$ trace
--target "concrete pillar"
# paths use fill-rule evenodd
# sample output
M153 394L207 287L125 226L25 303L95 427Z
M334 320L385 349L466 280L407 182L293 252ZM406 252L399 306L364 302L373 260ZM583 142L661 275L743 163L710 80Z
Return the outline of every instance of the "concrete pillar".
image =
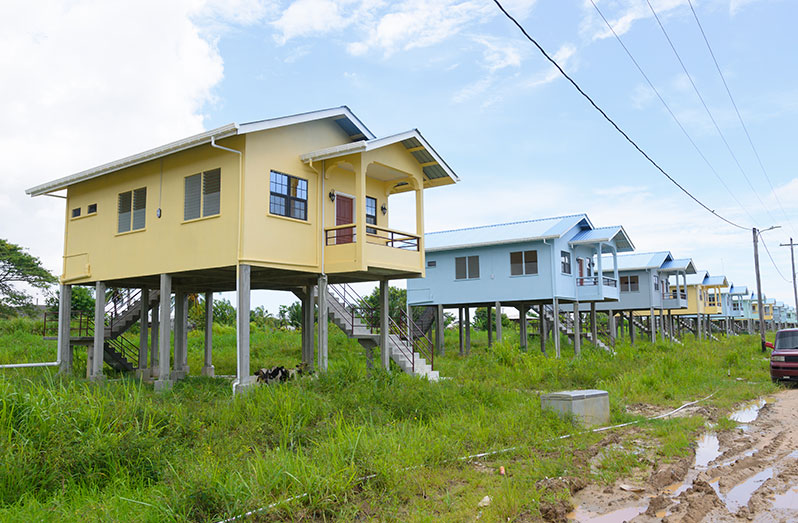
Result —
M381 365L386 371L390 371L391 354L389 344L389 284L388 280L380 280L380 333Z
M495 306L496 310L496 341L501 343L502 339L502 321L501 304L497 301Z
M653 306L651 306L650 309L649 322L650 338L650 342L655 343L657 340L656 318L655 313Z
M139 352L139 358L135 376L140 379L148 377L148 334L149 290L146 286L141 289L140 308L140 329Z
M328 316L328 293L327 288L328 280L327 275L320 275L318 279L318 293L317 293L318 307L318 372L326 372L328 364L328 327L329 323Z
M629 315L629 326L630 344L633 345L635 344L635 331L634 316L634 312L630 310Z
M575 301L573 304L573 314L574 320L573 324L574 342L574 350L575 356L579 356L581 353L581 333L582 329L581 320L581 314L579 311L579 302Z
M463 324L464 320L463 307L458 307L458 322L459 344L459 355L462 356L464 355L464 328Z
M704 329L702 323L702 314L697 314L696 317L696 329L698 336L699 340L703 340L704 338Z
M187 323L188 295L183 289L177 289L175 293L175 307L174 322L175 326L174 343L174 371L172 376L174 380L179 380L183 379L188 375L187 352ZM249 319L247 316L247 324Z
M307 285L305 288L305 299L302 303L303 307L303 341L302 362L306 367L306 371L312 372L314 367L315 345L314 325L315 307L314 299L315 289L315 285Z
M528 348L527 317L528 306L526 304L522 304L519 308L519 325L520 347L523 352L527 352Z
M60 361L59 372L63 374L71 374L73 362L73 351L71 343L71 303L72 285L61 284L59 294L59 313L58 317L57 346L58 356Z
M170 373L171 339L171 305L172 279L171 274L160 274L160 281L159 323L158 360L158 369L157 378L154 383L154 389L157 391L171 389L172 385Z
M487 335L488 339L487 340L488 347L492 347L492 307L487 306Z
M541 353L546 354L546 342L547 324L544 313L545 309L543 304L540 304L538 308L539 324L540 345Z
M615 346L617 337L618 337L617 326L614 311L610 310L608 312L608 327L610 342L613 347Z
M205 292L205 310L204 339L204 363L201 372L201 376L213 377L215 374L215 368L212 362L213 330L213 292Z
M465 306L465 351L466 355L470 355L471 345L471 327L470 308Z
M436 332L435 345L436 353L441 356L445 355L445 348L444 325L444 319L443 304L436 305Z
M250 322L251 274L251 265L241 264L237 268L237 308L236 312L237 326L236 330L237 348L237 359L236 378L233 389L234 393L242 392L247 387L254 383L250 367Z
M555 297L553 300L553 313L554 323L552 327L552 336L554 340L555 350L555 354L558 359L561 355L560 338L560 329L559 306L559 299Z
M104 282L96 282L95 287L95 305L94 328L94 341L91 353L91 365L89 379L94 380L103 380L103 365L105 334L105 324L106 286Z
M157 302L152 308L150 315L151 320L150 345L150 362L149 377L152 379L156 379L159 375L159 305Z
M591 302L591 309L590 313L591 319L591 330L592 342L597 345L598 339L598 332L597 317L596 302Z

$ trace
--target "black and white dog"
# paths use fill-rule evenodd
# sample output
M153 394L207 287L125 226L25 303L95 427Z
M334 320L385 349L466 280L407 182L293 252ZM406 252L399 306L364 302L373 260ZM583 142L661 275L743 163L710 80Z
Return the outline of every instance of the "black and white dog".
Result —
M306 370L306 364L302 363L293 369L287 369L282 366L277 366L269 368L262 368L255 373L257 383L263 383L270 384L276 382L284 382L303 374Z

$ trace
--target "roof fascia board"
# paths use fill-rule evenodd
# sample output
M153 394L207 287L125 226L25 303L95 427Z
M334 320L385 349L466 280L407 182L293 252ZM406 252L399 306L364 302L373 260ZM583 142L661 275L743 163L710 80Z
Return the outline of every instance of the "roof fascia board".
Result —
M436 252L447 251L490 246L515 244L536 241L542 241L554 239L557 239L561 236L554 235L546 236L523 238L508 240L462 244L458 244L450 246L440 247L426 247L425 252Z
M27 189L26 193L32 196L37 196L64 189L71 185L102 176L106 174L161 158L165 156L206 144L210 143L212 139L217 140L238 134L238 128L237 124L232 123L227 125L152 149L61 178Z
M375 135L355 116L347 106L339 107L275 118L245 123L240 125L240 133L243 134L271 129L318 120L342 116L348 118L361 132L368 139L374 139Z

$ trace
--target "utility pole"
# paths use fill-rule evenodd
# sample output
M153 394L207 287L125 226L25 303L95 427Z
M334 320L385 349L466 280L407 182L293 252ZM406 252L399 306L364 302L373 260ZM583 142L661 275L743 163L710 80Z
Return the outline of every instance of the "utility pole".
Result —
M798 288L796 285L796 273L795 269L794 248L795 245L792 238L790 238L790 244L779 244L783 247L788 246L792 249L791 250L792 278L795 302L796 307L796 311L798 311Z
M757 289L758 310L759 322L759 327L761 339L761 351L766 352L766 341L765 334L764 317L763 302L761 286L759 262L758 249L758 238L759 232L755 226L752 230L753 234L754 263Z

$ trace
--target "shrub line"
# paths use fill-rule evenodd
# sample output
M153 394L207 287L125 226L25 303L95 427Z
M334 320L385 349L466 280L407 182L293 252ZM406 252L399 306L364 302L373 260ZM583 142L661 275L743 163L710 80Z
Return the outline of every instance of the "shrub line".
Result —
M575 436L592 433L597 433L633 425L638 424L644 421L652 421L671 416L689 407L712 398L718 391L716 390L706 397L687 403L673 410L656 416L615 425L607 426L559 436L542 442L547 443L554 441L569 439ZM310 496L308 492L305 493L278 501L266 506L226 519L220 521L217 523L229 523L246 518L265 511L280 505ZM475 459L506 453L521 449L520 445L507 448L470 455L456 458L452 460L445 460L440 463L449 463L457 461L469 461ZM378 475L375 473L360 477L355 480L359 483L375 478ZM425 465L418 465L401 469L401 472L417 469Z

